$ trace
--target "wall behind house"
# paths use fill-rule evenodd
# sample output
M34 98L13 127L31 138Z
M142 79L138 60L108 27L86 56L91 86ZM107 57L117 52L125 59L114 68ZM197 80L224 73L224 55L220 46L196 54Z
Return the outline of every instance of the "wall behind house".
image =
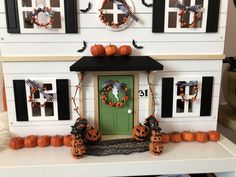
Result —
M152 33L152 8L148 8L142 5L141 0L133 0L136 15L140 18L140 23L133 22L129 28L120 32L112 32L108 30L99 22L97 13L98 9L98 0L78 0L78 14L79 34L8 34L6 28L6 21L5 16L4 1L0 0L0 36L2 52L1 56L66 56L89 55L91 51L87 50L83 53L77 53L76 51L82 47L83 39L88 43L88 48L95 43L101 43L105 45L111 43L119 45L126 44L131 44L132 40L135 39L139 45L145 46L143 50L135 51L134 50L133 55L147 55L170 54L223 54L224 50L224 43L226 27L227 9L228 0L222 0L221 2L219 26L218 33L191 33L193 34L185 33ZM80 13L79 9L83 9L88 6L88 2L92 2L92 9L87 14ZM147 3L152 3L152 0L146 0Z

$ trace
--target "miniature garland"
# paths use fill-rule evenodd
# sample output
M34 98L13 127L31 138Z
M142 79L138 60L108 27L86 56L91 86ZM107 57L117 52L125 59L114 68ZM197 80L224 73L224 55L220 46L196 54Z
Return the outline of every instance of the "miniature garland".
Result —
M127 102L129 98L128 95L128 88L124 86L126 85L123 83L118 82L120 81L115 81L107 80L109 81L105 81L104 87L102 88L101 93L101 98L103 103L111 107L122 108L123 108L125 103ZM119 93L119 91L123 93L125 95L121 98L121 102L117 97L117 102L112 102L108 97L109 92L112 91L113 91L114 87L117 87L118 91Z
M198 81L191 81L188 83L183 83L177 82L176 84L179 88L180 86L180 92L179 96L180 95L182 99L182 101L189 101L189 99L187 99L183 96L185 96L184 88L182 87L189 86L193 86L194 91L195 95L191 98L191 101L192 103L196 101L197 100L198 92Z
M37 7L39 8L33 10L35 11L32 14L31 19L31 23L32 23L40 27L42 27L47 28L50 24L51 26L53 22L53 18L52 20L54 13L52 10L52 8L46 7ZM41 12L45 13L45 15L49 17L49 21L46 23L40 23L38 20L38 14Z

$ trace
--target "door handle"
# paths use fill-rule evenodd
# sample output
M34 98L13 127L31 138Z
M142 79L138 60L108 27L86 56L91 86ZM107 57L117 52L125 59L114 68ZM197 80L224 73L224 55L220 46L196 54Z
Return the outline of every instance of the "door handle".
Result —
M132 114L133 112L133 110L132 109L128 109L128 114Z

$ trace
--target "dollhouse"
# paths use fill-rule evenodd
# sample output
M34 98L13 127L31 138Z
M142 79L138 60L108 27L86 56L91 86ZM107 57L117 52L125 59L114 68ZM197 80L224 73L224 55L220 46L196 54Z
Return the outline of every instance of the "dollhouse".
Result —
M7 0L2 7L1 22L6 19L6 23L1 23L1 52L7 99L9 124L11 132L17 135L68 133L78 116L75 112L72 98L80 81L80 77L84 74L84 79L78 95L75 99L79 110L95 127L100 129L103 134L117 135L122 134L130 134L133 127L139 122L143 122L149 115L154 114L160 121L160 125L164 131L205 130L216 129L221 78L221 68L222 64L227 8L227 1L213 0L162 0L144 1L128 0L123 3L119 1L81 1L71 0L67 1L57 0ZM102 103L100 92L104 83L109 80L127 84L129 99L122 108L110 107ZM95 44L101 44L105 45L114 44L118 45L128 44L132 45L132 40L134 45L132 55L128 57L92 57L89 48ZM26 80L33 81L45 90L32 93L32 85L27 84ZM109 92L109 97L115 102L123 97L121 93L116 95ZM149 90L153 88L153 94ZM52 99L48 100L48 94Z

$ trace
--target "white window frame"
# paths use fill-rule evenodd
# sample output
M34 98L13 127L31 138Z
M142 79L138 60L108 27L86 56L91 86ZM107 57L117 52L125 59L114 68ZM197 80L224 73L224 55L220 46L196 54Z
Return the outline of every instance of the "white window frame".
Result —
M28 101L30 94L30 88L26 83L26 89L27 101L28 117L29 121L54 121L58 120L58 108L56 84L56 79L31 79L29 80L35 81L39 84L41 85L46 84L52 84L52 90L46 91L44 92L48 94L53 94L53 107L54 115L52 116L45 116L45 110L44 106L43 109L41 106L41 116L33 116L32 107L31 102ZM47 101L46 100L40 92L40 98L38 99L33 99L33 102L40 102L40 104L45 104L43 103Z
M170 32L187 33L191 33L206 32L207 19L208 7L208 0L204 0L203 7L200 11L203 12L202 20L202 24L201 28L181 28L180 25L180 20L179 22L180 16L178 14L180 11L180 9L173 7L169 7L169 0L166 0L165 9L165 32ZM169 12L177 12L176 27L177 28L169 28L168 24L169 20ZM193 19L194 13L192 12L190 12L190 22ZM196 0L190 0L191 2L190 6L196 5L195 4ZM182 0L178 0L181 2L182 2Z
M190 76L186 77L175 77L174 80L173 98L173 118L178 117L199 117L200 115L201 97L201 93L202 77L198 76ZM176 83L180 81L186 81L187 83L191 81L198 81L198 93L197 100L192 103L193 112L188 112L189 102L190 101L185 101L184 106L184 112L182 113L177 113L177 100L182 98L181 96L177 95L177 88ZM189 87L188 85L185 89L185 96L184 96L186 99L190 99L194 96L188 94L189 92Z
M63 0L59 0L60 4L60 7L52 7L50 6L50 2L49 0L45 0L46 2L46 7L51 7L52 9L52 11L59 12L60 12L61 16L61 28L51 28L50 26L47 28L45 28L41 27L41 28L34 24L34 28L24 28L24 23L23 12L26 11L32 12L34 8L35 9L39 7L36 6L36 0L31 0L32 4L32 7L23 7L22 4L22 0L18 0L18 7L19 21L20 25L21 33L65 33L65 17L64 6L64 2Z

